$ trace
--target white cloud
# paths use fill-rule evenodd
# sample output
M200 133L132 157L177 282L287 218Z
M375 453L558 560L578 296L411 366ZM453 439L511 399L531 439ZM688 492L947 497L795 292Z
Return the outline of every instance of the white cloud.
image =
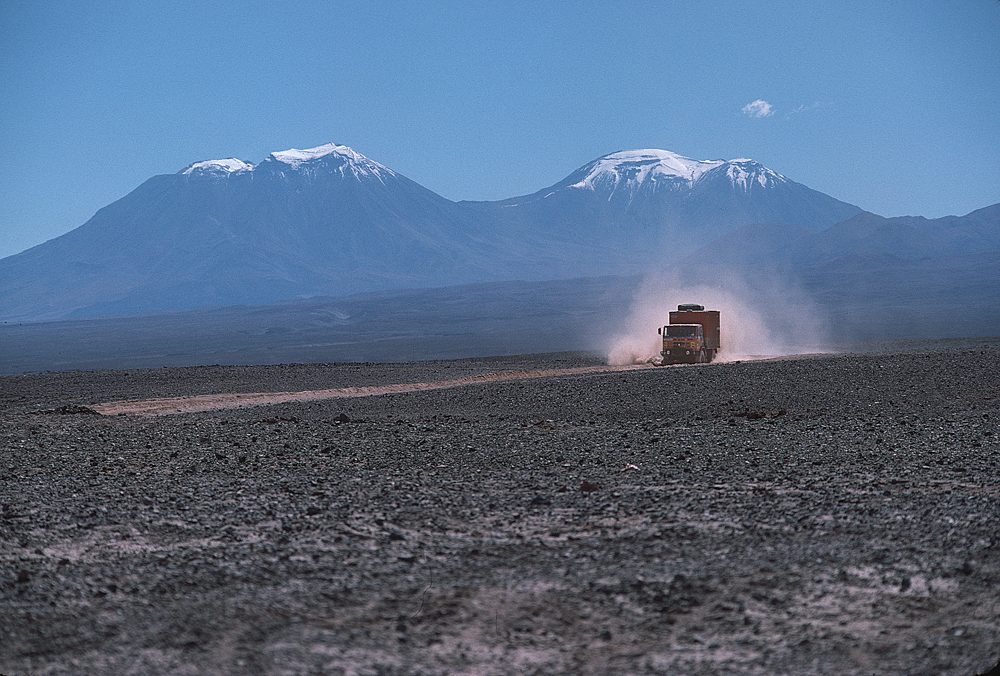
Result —
M748 104L741 109L741 112L752 118L762 118L769 117L774 114L774 109L768 102L758 99Z
M786 118L790 117L796 114L815 109L824 107L830 105L829 103L815 102L811 104L804 104L800 105L786 114Z

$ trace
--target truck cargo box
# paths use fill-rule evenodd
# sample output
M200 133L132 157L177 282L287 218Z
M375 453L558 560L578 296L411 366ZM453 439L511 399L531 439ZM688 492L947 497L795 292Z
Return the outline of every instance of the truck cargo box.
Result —
M670 311L669 316L669 324L702 324L706 347L713 350L721 349L720 311L707 310L709 311Z

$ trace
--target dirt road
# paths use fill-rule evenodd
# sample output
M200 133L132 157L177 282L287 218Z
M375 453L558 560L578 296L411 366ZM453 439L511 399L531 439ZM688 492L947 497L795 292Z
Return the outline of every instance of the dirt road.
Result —
M407 383L373 386L361 386L288 392L217 393L177 397L122 401L95 404L90 407L101 415L132 414L150 416L165 415L300 402L310 402L332 399L375 396L459 387L494 382L625 371L641 368L654 368L649 365L627 365L623 366L599 366L553 369L538 369L484 374L442 381Z

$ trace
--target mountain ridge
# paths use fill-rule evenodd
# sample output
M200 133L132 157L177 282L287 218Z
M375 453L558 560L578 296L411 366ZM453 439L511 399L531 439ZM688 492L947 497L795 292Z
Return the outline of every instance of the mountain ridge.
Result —
M250 305L319 295L338 296L363 292L521 279L531 281L589 276L642 274L674 261L731 230L756 222L782 222L818 232L862 210L798 184L752 160L695 160L663 150L617 151L584 165L559 182L529 196L489 202L452 202L345 145L329 143L312 148L275 151L256 164L233 158L195 162L173 174L154 176L67 234L0 261L0 320L39 321L68 317L144 314L209 306Z
M754 260L765 261L771 266L792 267L796 265L826 263L848 256L875 256L888 255L901 261L912 261L972 254L1000 249L1000 203L972 211L964 216L948 216L932 219L919 216L885 217L865 211L816 233L786 224L756 223L741 227L688 255L683 262L686 266L737 266L752 265Z
M960 216L883 218L771 174L752 159L697 161L664 151L628 151L599 158L532 196L495 202L453 202L343 146L331 145L280 152L255 165L233 158L196 162L173 174L154 176L68 234L0 261L1 369L8 371L225 363L351 360L407 360L572 349L602 349L602 338L633 326L632 308L654 302L659 312L634 324L644 343L671 304L691 301L690 292L736 294L737 305L724 309L738 325L742 313L755 313L778 335L799 321L796 298L808 299L809 316L836 341L999 334L1000 324L1000 203ZM606 177L589 187L572 187L603 171ZM751 220L766 212L788 218ZM654 166L660 152L672 166Z

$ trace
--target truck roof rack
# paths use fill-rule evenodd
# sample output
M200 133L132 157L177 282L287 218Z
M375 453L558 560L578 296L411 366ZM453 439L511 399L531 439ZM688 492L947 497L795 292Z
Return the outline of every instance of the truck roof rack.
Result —
M697 304L679 304L678 307L678 311L682 312L693 311L704 311L704 306Z

